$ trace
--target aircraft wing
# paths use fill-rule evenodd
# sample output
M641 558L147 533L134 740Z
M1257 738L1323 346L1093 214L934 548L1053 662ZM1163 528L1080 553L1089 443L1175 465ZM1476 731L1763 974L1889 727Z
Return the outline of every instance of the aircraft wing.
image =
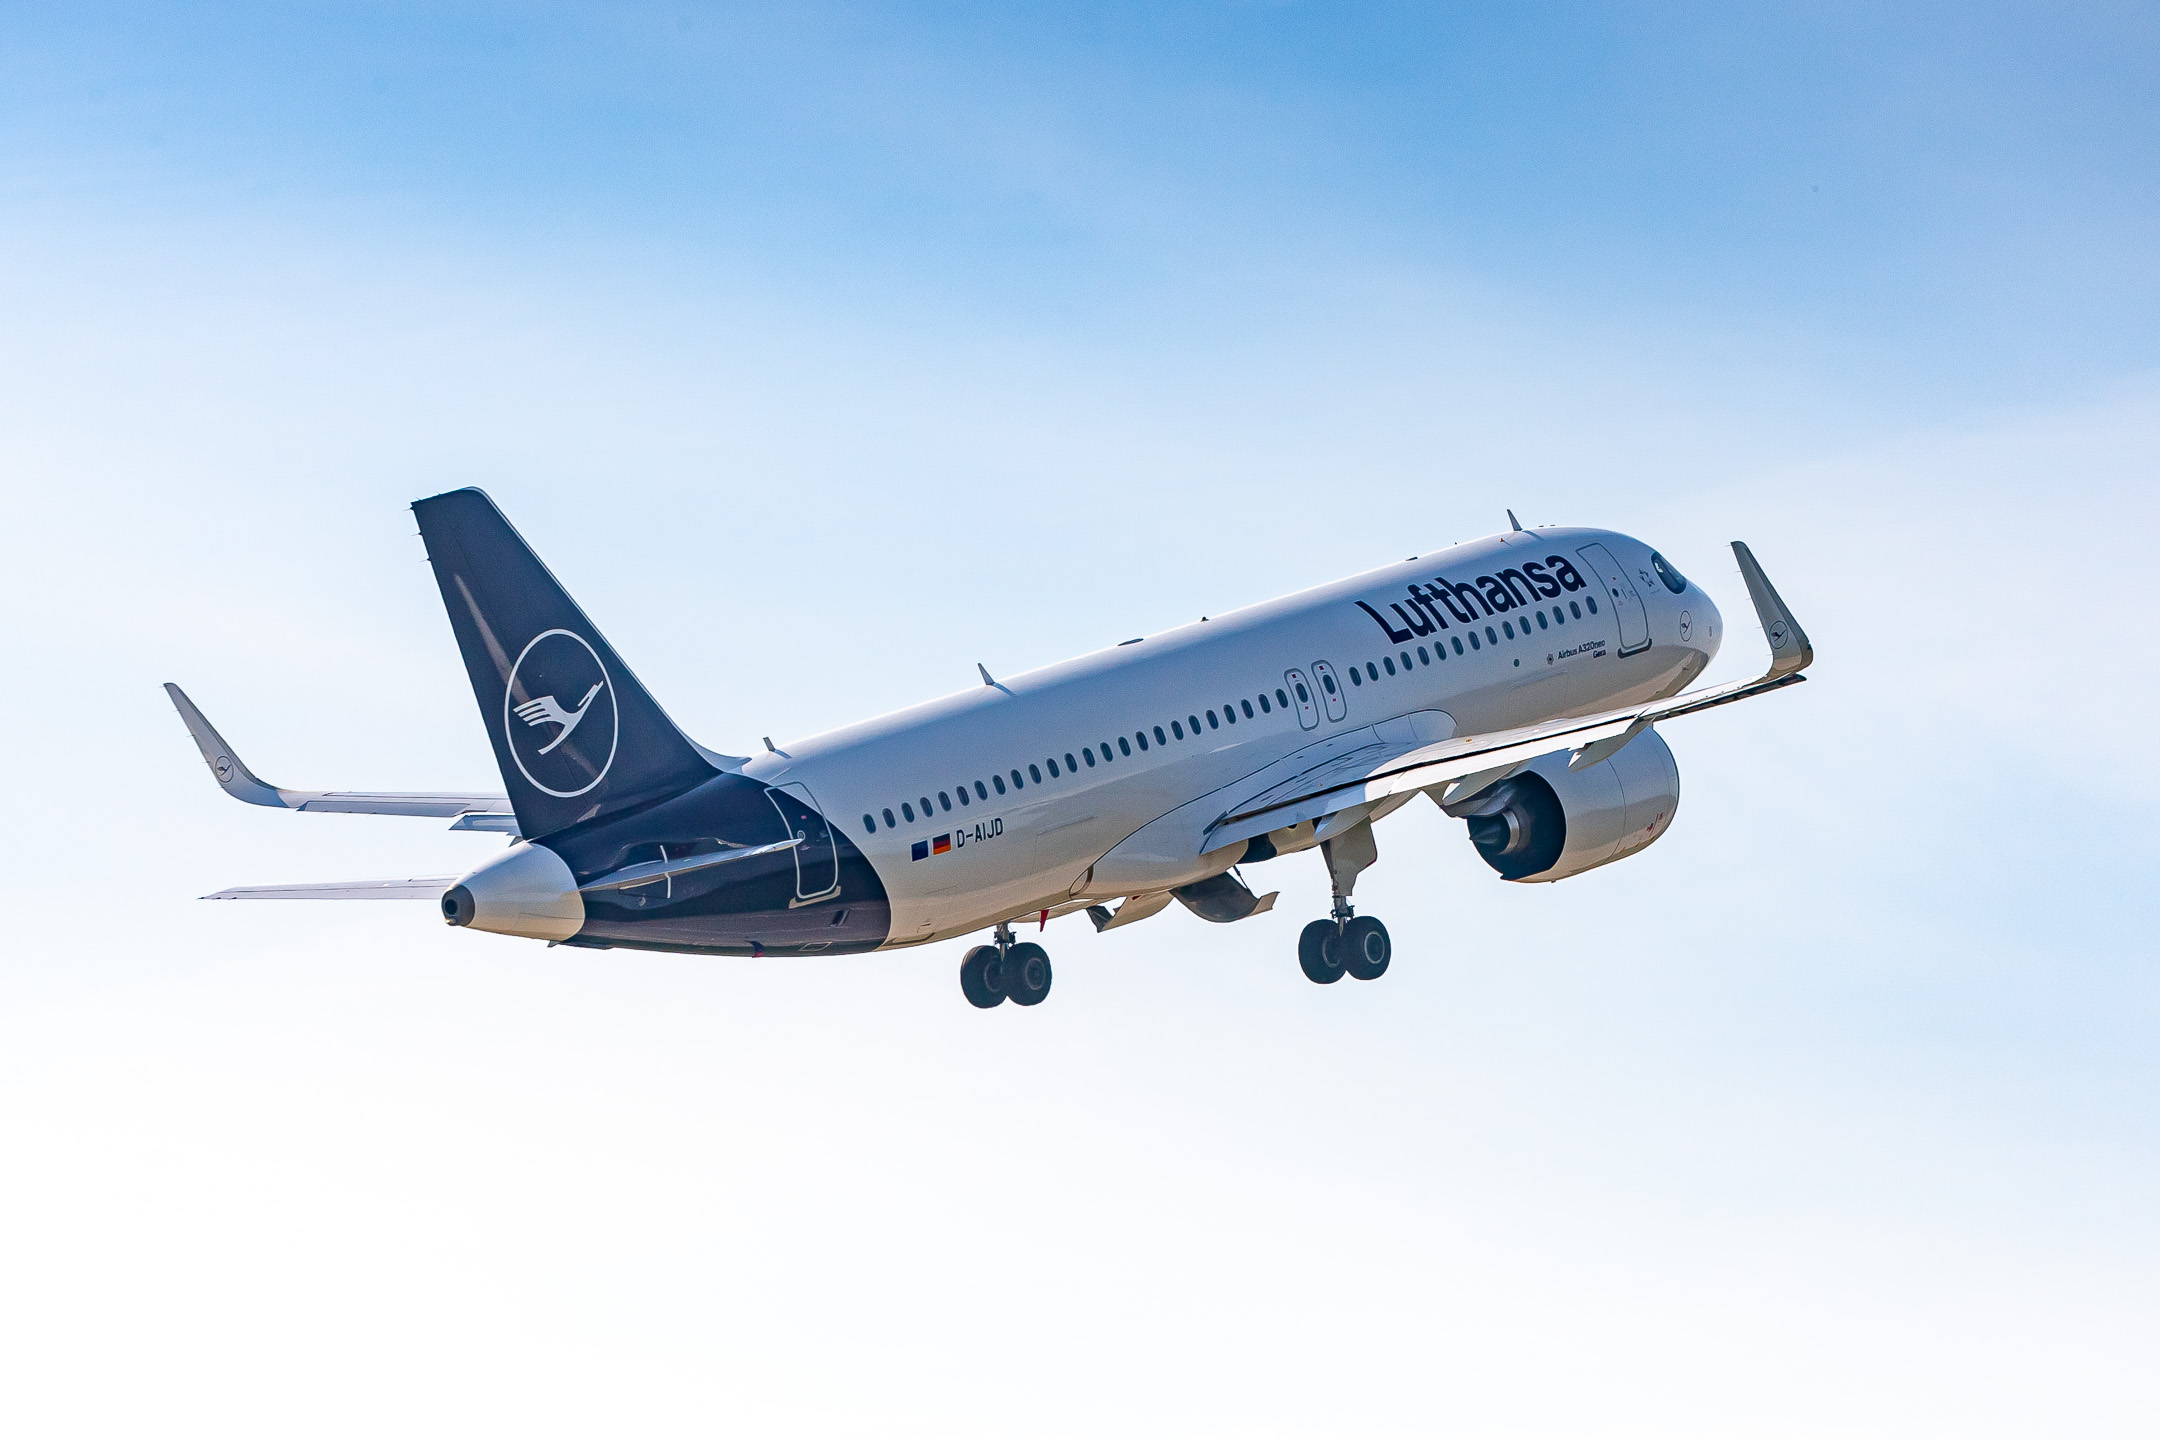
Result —
M266 886L232 887L200 898L208 900L276 899L328 900L435 899L456 882L454 875Z
M1209 825L1200 845L1202 854L1282 828L1445 783L1444 802L1466 797L1501 779L1525 762L1562 749L1573 750L1569 768L1579 770L1603 761L1656 722L1727 704L1800 682L1813 657L1805 632L1782 602L1744 542L1732 545L1771 650L1771 666L1760 677L1589 716L1558 720L1516 729L1457 737L1424 746L1375 744L1353 749L1238 802Z
M507 795L434 792L308 792L273 786L256 777L178 685L167 682L164 687L221 788L235 798L249 804L316 812L437 817L455 817L452 829L488 831L513 835L520 833Z

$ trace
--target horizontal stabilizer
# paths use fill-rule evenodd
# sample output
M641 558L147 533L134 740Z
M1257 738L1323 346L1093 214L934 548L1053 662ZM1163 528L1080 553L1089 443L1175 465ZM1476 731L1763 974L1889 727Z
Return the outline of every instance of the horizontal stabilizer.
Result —
M210 900L280 899L285 900L393 900L438 898L457 881L455 876L437 876L228 888L199 898Z

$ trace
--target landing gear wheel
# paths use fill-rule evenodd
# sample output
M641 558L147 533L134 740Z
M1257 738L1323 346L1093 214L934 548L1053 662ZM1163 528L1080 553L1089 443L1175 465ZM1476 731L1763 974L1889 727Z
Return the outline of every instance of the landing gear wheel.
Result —
M1317 984L1332 984L1343 976L1344 968L1340 957L1328 953L1337 936L1337 924L1331 920L1315 920L1300 933L1298 948L1300 966L1307 978Z
M1007 998L1005 987L1008 968L996 946L983 945L968 950L960 968L960 982L965 996L970 1003L978 1008L995 1008Z
M1017 1004L1028 1007L1038 1004L1049 994L1052 982L1052 970L1047 952L1040 945L1025 942L1012 946L1006 954L1004 979L1007 996Z
M1374 980L1386 972L1391 959L1391 941L1383 924L1371 916L1358 916L1348 922L1336 943L1348 973L1359 980Z

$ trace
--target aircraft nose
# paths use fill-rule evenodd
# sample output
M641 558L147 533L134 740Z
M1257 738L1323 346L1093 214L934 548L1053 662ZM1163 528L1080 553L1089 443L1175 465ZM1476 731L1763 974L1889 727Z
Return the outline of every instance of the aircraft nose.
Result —
M1724 637L1724 624L1721 613L1709 596L1698 588L1693 588L1693 593L1683 597L1683 630L1691 633L1683 634L1683 642L1699 650L1707 658L1714 658Z

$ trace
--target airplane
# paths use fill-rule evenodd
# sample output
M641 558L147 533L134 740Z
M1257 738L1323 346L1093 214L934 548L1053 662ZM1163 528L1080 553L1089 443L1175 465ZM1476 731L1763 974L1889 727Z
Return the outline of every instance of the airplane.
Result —
M1465 824L1476 853L1506 882L1551 883L1639 853L1669 830L1680 798L1677 766L1657 724L1799 683L1814 652L1746 544L1731 546L1769 648L1769 668L1751 680L1687 691L1721 647L1723 619L1712 599L1648 544L1611 530L1519 525L1505 532L998 680L978 663L981 685L744 757L707 750L679 729L489 498L465 488L411 506L508 793L303 792L260 781L176 684L165 687L220 786L236 800L297 811L447 817L453 829L506 833L510 846L462 875L226 889L204 899L431 897L449 925L571 946L735 956L813 956L901 949L989 931L961 960L960 989L975 1007L1040 1004L1053 986L1049 953L1013 928L1082 913L1105 934L1180 905L1205 921L1229 925L1270 910L1279 892L1254 893L1247 870L1316 849L1332 881L1332 909L1300 932L1297 961L1312 982L1379 979L1393 958L1386 926L1352 904L1355 880L1378 859L1374 825L1422 795Z

